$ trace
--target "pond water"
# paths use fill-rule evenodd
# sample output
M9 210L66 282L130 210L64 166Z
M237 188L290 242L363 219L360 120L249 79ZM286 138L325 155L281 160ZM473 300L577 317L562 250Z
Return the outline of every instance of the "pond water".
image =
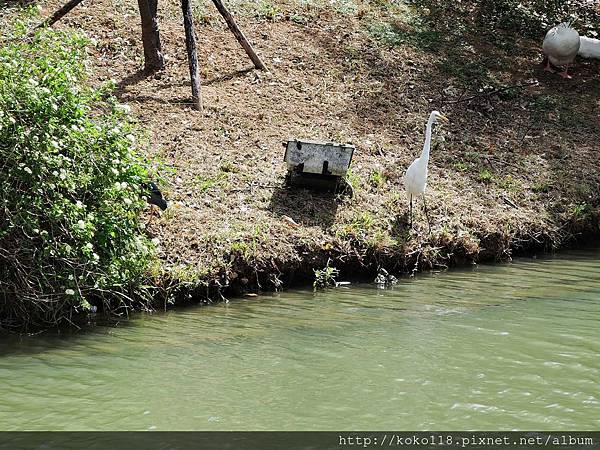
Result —
M320 430L519 429L554 430L559 429L600 430L600 251L566 253L550 259L522 259L510 264L477 267L434 274L422 274L387 289L358 285L319 292L293 291L153 315L143 315L114 327L98 326L73 335L42 335L34 337L5 337L0 340L0 430Z

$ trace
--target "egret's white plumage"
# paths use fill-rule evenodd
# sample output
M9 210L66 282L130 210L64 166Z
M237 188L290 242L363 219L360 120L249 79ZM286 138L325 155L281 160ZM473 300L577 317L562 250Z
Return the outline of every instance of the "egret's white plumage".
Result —
M572 64L580 48L580 37L577 31L572 27L570 23L561 23L548 31L543 42L542 47L548 61L546 66L546 70L552 71L550 64L560 67L565 67L565 70L560 75L569 79L568 71L568 67Z
M428 164L431 144L432 130L434 124L439 120L448 122L447 118L437 111L433 111L430 115L427 123L425 135L425 140L422 152L419 158L415 159L410 165L407 170L404 177L404 184L410 204L410 215L412 224L412 203L413 199L423 195L426 189L428 172Z
M600 40L598 39L581 36L580 39L580 46L578 54L584 58L589 58L600 59Z

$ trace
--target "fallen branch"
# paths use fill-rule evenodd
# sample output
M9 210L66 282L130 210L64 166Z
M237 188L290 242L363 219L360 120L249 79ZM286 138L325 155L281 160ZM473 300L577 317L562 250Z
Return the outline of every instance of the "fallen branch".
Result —
M224 5L221 0L212 0L219 12L225 20L229 28L252 61L257 69L266 71L267 69L265 65L256 53L241 30L236 23L232 15Z
M29 33L28 38L33 37L36 31L42 28L50 27L51 26L62 18L83 1L84 0L70 0L53 14L52 16L48 18L38 25Z

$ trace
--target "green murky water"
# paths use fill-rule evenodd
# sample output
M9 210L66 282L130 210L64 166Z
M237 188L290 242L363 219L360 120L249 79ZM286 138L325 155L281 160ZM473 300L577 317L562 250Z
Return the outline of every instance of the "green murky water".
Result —
M5 338L0 341L0 430L180 430L413 429L563 429L596 430L600 428L600 252L567 253L549 260L521 260L513 264L422 275L385 290L363 285L317 293L297 291L139 318L112 328L100 327L72 336L40 336L33 338Z

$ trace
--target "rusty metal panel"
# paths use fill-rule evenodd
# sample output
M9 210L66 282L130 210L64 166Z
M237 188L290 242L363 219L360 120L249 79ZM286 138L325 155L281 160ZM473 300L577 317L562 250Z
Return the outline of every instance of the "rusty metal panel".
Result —
M344 177L349 168L355 147L351 145L328 142L324 142L292 139L286 143L286 151L284 159L287 164L290 171L294 170L298 172L315 174L330 175Z

